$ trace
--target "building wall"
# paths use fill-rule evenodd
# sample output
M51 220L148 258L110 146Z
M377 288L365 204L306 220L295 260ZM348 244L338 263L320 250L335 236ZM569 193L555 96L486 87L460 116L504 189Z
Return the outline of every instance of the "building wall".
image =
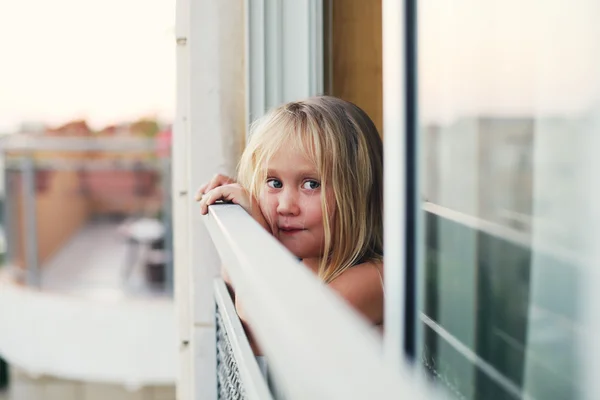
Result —
M79 192L79 179L74 171L58 171L53 173L50 178L52 182L48 189L37 196L37 219L39 258L42 263L64 245L75 232L84 225L88 217L89 209L86 199Z
M155 215L162 209L163 195L160 190L160 176L158 172L145 170L135 171L115 170L87 172L80 174L82 187L89 199L90 210L92 214L149 215Z
M38 260L41 265L67 242L72 235L85 223L89 214L88 201L79 193L79 179L75 171L55 171L45 177L45 185L41 185L36 197L37 236L38 244ZM15 260L16 264L25 267L25 236L29 234L24 228L25 221L23 199L19 184L14 186L19 189L14 193L18 212L18 227L19 235L18 248ZM38 174L38 179L42 178Z

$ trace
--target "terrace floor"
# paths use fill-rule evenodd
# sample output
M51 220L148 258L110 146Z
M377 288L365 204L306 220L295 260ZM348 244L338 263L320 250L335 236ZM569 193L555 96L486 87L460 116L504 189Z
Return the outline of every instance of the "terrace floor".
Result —
M150 386L133 390L129 390L123 386L105 384L80 382L49 377L31 377L21 371L12 370L9 389L0 392L0 400L175 400L175 385Z
M144 246L138 246L128 243L127 239L122 232L122 223L110 221L95 221L87 224L53 257L41 267L41 290L67 293L92 298L105 298L111 300L117 300L126 297L157 297L168 296L163 287L149 284L145 276L143 258L148 249Z
M89 222L41 268L40 290L28 288L23 282L24 272L14 267L0 269L0 316L10 329L0 329L0 350L6 361L14 363L23 369L12 368L8 390L0 391L0 400L165 400L176 399L174 386L176 363L176 324L172 294L161 285L150 284L146 278L144 254L152 253L148 246L138 246L130 244L123 232L123 223L104 220ZM131 255L137 250L142 256ZM75 380L61 379L68 376Z

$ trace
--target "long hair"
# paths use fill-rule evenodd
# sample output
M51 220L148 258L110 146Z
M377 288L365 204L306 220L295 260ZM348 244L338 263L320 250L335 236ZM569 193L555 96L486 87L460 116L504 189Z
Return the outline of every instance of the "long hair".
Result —
M272 110L253 124L249 141L241 158L238 170L238 182L249 191L252 199L258 199L265 185L267 165L271 157L283 146L290 146L313 162L320 176L322 188L331 187L335 198L335 211L328 209L325 190L321 190L321 199L325 240L318 276L328 284L349 268L361 262L382 260L383 251L383 148L381 139L373 122L364 111L352 103L331 96L317 96L301 101L288 103ZM258 206L254 200L253 208ZM336 213L331 219L331 212Z

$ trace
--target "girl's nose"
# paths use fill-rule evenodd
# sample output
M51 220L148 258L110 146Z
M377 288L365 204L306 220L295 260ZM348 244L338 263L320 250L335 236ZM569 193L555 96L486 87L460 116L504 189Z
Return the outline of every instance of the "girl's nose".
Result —
M278 204L277 211L280 215L298 215L300 211L300 207L298 206L297 195L291 190L284 190L280 195L278 200Z

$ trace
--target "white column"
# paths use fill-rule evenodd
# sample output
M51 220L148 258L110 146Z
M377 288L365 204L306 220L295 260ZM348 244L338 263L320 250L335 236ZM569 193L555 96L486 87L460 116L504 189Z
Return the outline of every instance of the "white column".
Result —
M173 241L174 293L176 304L176 311L178 326L178 340L179 360L177 380L176 385L177 399L192 399L192 365L191 340L192 328L190 292L190 270L187 256L188 252L187 241L188 233L187 159L185 149L188 141L189 91L189 50L187 44L189 33L189 18L190 0L177 0L176 21L177 95L176 116L173 128L172 161L172 195Z
M216 399L216 359L213 292L212 280L219 272L219 259L202 222L193 196L197 187L218 172L233 174L241 150L245 129L244 42L244 2L240 0L177 0L177 113L174 132L173 171L175 282L179 329L180 366L177 393L178 400Z

